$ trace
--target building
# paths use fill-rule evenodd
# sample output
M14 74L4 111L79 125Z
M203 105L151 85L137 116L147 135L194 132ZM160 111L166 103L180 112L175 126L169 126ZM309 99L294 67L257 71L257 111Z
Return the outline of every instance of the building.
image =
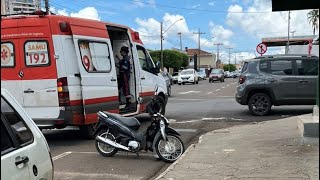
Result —
M31 13L39 9L40 9L40 0L1 0L1 15L13 14L26 13Z
M197 54L197 67L200 68L207 68L205 69L215 68L216 64L216 55L202 50L200 50L200 54L197 53L199 53L198 49L189 49L187 48L185 49L189 58L189 67L192 68L194 67L194 55Z

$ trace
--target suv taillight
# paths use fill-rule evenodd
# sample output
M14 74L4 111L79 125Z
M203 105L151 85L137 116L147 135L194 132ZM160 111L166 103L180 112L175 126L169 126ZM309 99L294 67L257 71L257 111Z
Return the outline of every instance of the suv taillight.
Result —
M244 75L243 77L242 74L239 78L239 84L243 84L244 83L246 79Z
M57 81L58 96L59 102L59 106L69 106L70 104L69 94L67 86L68 85L67 82L67 77L62 77L64 78L59 78Z

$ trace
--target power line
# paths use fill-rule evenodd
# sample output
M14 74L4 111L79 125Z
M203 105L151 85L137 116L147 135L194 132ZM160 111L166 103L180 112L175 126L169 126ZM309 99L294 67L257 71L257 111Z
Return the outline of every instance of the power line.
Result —
M189 8L173 6L161 4L154 3L148 2L137 0L130 0L133 2L137 2L145 4L157 6L169 8L184 10L199 11L205 12L218 13L244 13L252 14L269 13L273 13L271 12L234 12L226 11L216 10L200 9Z

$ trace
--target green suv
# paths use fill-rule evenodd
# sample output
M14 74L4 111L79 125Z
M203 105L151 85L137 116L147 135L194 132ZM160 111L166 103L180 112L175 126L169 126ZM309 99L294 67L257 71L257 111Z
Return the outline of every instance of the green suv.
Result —
M318 77L319 56L299 55L287 54L289 55L283 55L261 56L244 63L239 79L235 98L238 103L242 105L248 105L250 112L254 115L260 116L267 115L270 111L272 105L276 106L285 105L312 105L316 104L317 85Z

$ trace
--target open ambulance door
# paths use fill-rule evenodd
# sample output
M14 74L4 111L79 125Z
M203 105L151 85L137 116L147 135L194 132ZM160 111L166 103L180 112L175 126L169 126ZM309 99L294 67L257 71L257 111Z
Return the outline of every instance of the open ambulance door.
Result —
M80 73L74 75L80 77L80 84L82 95L84 111L85 121L84 125L91 124L97 122L97 111L106 111L110 112L119 113L118 87L117 80L117 76L115 68L115 64L112 58L113 54L111 49L110 40L105 38L90 38L86 36L82 36L74 35L73 38L75 48L77 56L77 62L79 69Z

